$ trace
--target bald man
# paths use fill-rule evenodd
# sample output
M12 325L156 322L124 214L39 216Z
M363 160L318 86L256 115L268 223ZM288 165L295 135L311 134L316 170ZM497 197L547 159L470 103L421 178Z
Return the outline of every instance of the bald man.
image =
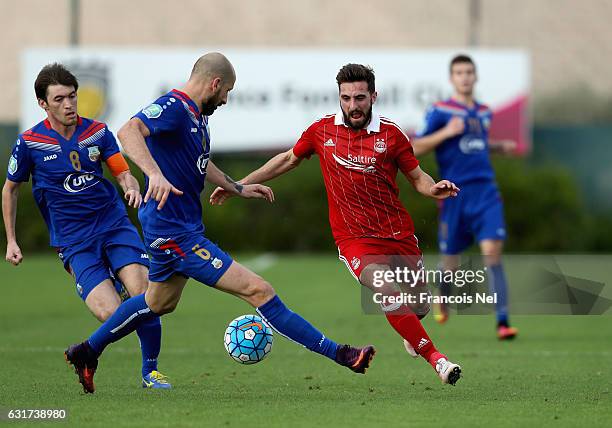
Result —
M180 90L174 89L139 112L122 127L118 136L127 154L145 174L145 194L139 212L139 217L150 256L149 286L145 294L126 300L108 320L84 342L69 347L65 353L67 361L74 366L82 385L87 392L94 392L93 377L101 354L107 345L120 339L151 318L172 312L176 308L188 279L193 278L206 285L241 298L254 307L265 322L282 335L358 373L365 373L376 351L371 345L360 348L335 343L300 316L287 308L269 283L237 262L205 237L200 196L206 180L237 196L273 201L274 197L271 188L258 184L241 185L217 168L209 158L211 144L208 128L208 117L220 106L225 104L236 80L234 68L225 56L219 53L209 53L198 59L193 68L189 80Z

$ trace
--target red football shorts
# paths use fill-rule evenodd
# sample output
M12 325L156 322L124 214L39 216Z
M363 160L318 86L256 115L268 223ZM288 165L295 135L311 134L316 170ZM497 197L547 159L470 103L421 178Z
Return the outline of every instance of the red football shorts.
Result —
M418 239L413 235L401 240L368 237L343 240L338 243L339 259L344 261L353 276L359 281L360 274L365 267L372 263L385 264L392 267L401 266L407 266L415 269L419 269L419 262L422 267L422 254L418 246Z

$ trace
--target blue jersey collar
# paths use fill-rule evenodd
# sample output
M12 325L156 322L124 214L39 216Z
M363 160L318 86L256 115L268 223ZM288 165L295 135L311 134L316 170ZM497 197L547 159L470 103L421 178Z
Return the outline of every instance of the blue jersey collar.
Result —
M196 117L203 117L202 113L201 113L199 108L193 100L185 93L177 89L172 89L170 93L183 101L185 101L191 109L193 113L194 113Z

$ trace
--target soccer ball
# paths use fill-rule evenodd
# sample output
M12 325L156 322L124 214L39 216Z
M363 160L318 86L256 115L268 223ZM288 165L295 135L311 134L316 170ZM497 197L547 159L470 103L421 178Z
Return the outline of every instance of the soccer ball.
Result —
M243 315L232 320L229 324L225 332L224 339L224 345L229 355L236 361L243 364L253 364L262 360L271 350L273 342L273 332L258 315Z

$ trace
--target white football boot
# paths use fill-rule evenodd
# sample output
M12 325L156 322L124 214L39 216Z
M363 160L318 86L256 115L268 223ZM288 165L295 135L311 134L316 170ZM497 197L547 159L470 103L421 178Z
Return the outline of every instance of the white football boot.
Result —
M453 385L460 379L461 375L461 367L457 364L451 362L445 358L440 358L436 361L436 365L435 369L443 383Z
M457 364L451 362L445 358L440 358L436 361L436 365L435 369L439 377L443 383L453 385L460 379L461 375L461 367ZM404 347L408 354L414 358L418 358L418 355L411 344L406 340L404 340Z

